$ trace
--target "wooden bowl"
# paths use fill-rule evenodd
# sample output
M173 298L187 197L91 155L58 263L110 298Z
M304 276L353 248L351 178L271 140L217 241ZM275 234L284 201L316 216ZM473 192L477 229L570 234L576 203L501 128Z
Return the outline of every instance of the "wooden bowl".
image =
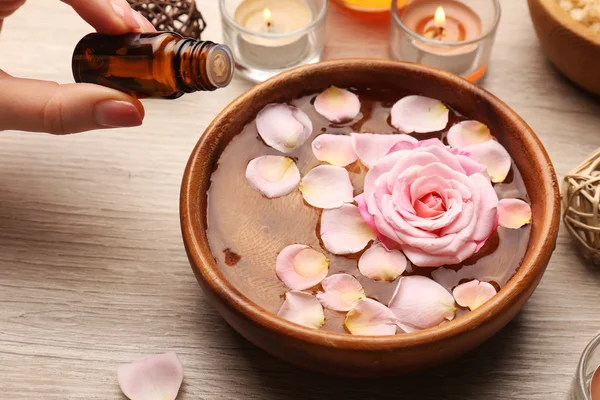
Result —
M600 96L600 35L570 17L558 4L558 0L528 0L531 18L544 52L551 62L567 77L579 86Z
M270 353L296 365L327 373L350 376L377 376L407 373L454 359L491 337L515 316L535 289L545 270L556 242L560 211L558 183L550 159L535 134L517 114L490 93L454 75L424 66L381 60L358 59L332 61L299 68L277 76L255 87L230 104L209 126L193 151L183 178L180 209L184 243L193 270L207 297L227 322L245 338ZM463 114L487 124L511 154L522 174L532 204L533 222L528 249L518 272L495 297L476 310L447 324L415 333L384 337L363 337L306 328L284 320L253 303L226 279L216 264L207 240L207 194L213 169L228 142L269 103L289 101L304 95L321 91L333 84L340 87L372 88L383 87L420 94L441 100Z

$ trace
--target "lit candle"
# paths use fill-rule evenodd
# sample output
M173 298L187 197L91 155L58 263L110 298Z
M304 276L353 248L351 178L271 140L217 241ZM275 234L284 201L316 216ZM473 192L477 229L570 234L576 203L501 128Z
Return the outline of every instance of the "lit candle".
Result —
M590 385L591 400L600 400L600 366L595 372L593 376Z
M313 16L309 7L301 0L244 0L238 7L235 12L234 18L236 22L249 31L260 35L254 35L247 33L242 33L238 40L239 52L247 62L258 67L273 69L279 69L294 65L305 56L309 45L307 34L281 37L282 34L289 34L307 27L313 21Z

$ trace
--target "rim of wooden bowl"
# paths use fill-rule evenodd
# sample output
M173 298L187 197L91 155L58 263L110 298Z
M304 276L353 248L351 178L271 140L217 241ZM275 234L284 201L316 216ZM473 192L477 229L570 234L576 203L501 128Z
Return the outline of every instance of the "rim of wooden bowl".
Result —
M594 32L588 27L570 17L567 12L560 7L557 0L529 0L536 2L544 8L548 14L554 19L555 23L562 26L573 34L600 47L600 34Z
M520 294L536 283L546 267L548 258L553 249L558 229L560 210L558 184L549 156L532 130L515 112L492 94L455 75L425 66L386 60L358 59L344 59L324 62L297 68L279 75L254 87L229 104L213 121L199 140L191 155L182 181L180 207L182 234L188 257L196 275L200 278L210 291L238 313L266 330L275 331L280 335L322 346L341 349L388 350L417 346L463 334L491 320L493 316L502 313L518 300ZM431 76L464 90L490 104L516 126L523 144L529 148L540 168L539 184L543 186L543 200L546 204L547 212L534 222L539 233L537 242L530 242L520 268L499 293L479 308L446 324L414 333L380 337L353 335L313 329L297 325L281 318L251 301L234 287L221 272L212 254L201 222L204 218L200 205L200 197L207 198L207 193L200 193L200 188L203 184L209 187L212 168L221 153L217 141L213 139L217 127L235 118L235 110L245 102L253 99L255 95L272 88L302 70L304 74L324 68L364 68L366 63L372 68L399 68L411 73ZM212 164L206 161L215 152L219 153Z

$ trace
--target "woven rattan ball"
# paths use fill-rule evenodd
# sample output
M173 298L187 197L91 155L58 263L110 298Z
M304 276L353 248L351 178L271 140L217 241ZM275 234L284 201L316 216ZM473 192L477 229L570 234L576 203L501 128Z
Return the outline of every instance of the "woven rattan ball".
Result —
M595 265L600 265L600 148L564 178L562 189L563 213L563 220L566 227L581 249L584 256L592 261Z
M128 0L133 9L139 12L150 21L153 26L159 31L167 31L176 32L186 37L200 39L202 33L206 27L206 23L196 5L195 0Z

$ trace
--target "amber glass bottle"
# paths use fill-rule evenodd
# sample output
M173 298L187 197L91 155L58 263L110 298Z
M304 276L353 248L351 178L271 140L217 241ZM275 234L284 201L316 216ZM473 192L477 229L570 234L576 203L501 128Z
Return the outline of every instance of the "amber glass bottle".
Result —
M183 37L174 32L154 32L150 33L133 33L115 36L93 33L86 36L78 43L73 54L72 65L75 82L93 83L113 88L141 98L154 97L173 99L194 91L210 91L227 86L233 77L234 63L232 54L227 46Z

